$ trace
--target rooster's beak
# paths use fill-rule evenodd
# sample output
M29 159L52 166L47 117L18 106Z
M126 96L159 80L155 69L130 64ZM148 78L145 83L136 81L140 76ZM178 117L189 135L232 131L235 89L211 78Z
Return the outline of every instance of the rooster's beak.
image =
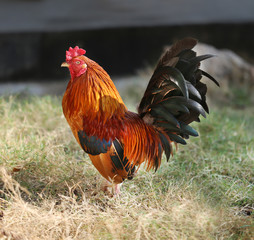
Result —
M61 67L69 67L69 64L67 62L63 62L61 65Z

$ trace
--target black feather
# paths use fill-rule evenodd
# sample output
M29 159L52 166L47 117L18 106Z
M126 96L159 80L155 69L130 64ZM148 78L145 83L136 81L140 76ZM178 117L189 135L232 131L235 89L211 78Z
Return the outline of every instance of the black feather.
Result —
M180 112L185 113L189 113L189 109L183 104L182 103L176 104L175 102L171 102L171 99L169 98L159 103L161 105L166 109L167 109L168 112L172 112L175 115ZM170 101L167 101L168 100Z
M85 132L81 130L77 132L79 133L78 134L79 140L82 147L85 152L92 155L98 155L102 153L106 153L110 147L112 143L112 141L111 140L107 141L104 139L100 139L95 136L87 136Z
M112 155L110 156L116 168L119 169L123 170L126 167L127 169L127 173L128 171L129 170L127 165L128 161L128 159L127 158L123 159L123 149L121 145L117 139L116 138L113 142L113 146L115 151L114 150L114 155Z
M184 77L181 72L177 69L170 66L164 66L155 71L153 76L152 77L152 78L156 78L161 77L164 73L164 75L167 74L166 80L170 81L174 83L178 86L182 93L187 99L188 97L188 93L186 83L186 79L185 81Z
M194 111L199 113L200 114L205 118L206 118L206 114L204 108L203 109L202 105L195 101L191 99L188 99L187 102L186 106Z
M164 151L168 161L172 149L170 143L164 134L167 134L171 141L178 143L187 144L183 138L189 138L189 136L198 136L198 132L187 124L195 121L200 122L199 116L201 115L206 118L206 112L209 113L209 109L206 102L206 98L207 88L206 84L202 83L202 75L206 76L219 86L217 81L207 73L199 69L201 61L212 57L214 56L209 54L198 56L192 48L196 45L197 41L194 39L188 38L177 42L168 50L165 53L159 61L156 67L155 71L150 80L144 95L140 103L138 110L140 117L149 116L153 120L148 123L155 126L158 131Z
M127 177L129 180L133 178L133 175L135 171L135 166L131 165L133 164L128 164L128 160L126 157L123 159L124 154L124 150L122 144L117 140L119 139L115 139L113 142L114 152L110 157L113 163L116 168L122 170L124 169L127 173L128 174Z
M179 143L185 145L187 144L186 141L179 136L178 135L169 133L168 135L171 140L177 143Z
M166 122L162 122L156 121L154 124L159 127L163 128L165 131L170 132L180 132L180 128L178 125L178 127L175 125L171 123Z
M180 125L181 133L186 134L197 137L198 136L198 132L190 126L182 122L180 122Z
M179 58L186 59L190 59L196 57L196 52L190 49L186 49L182 51L177 55Z
M200 94L196 88L188 81L186 81L186 84L188 88L189 94L195 97L200 100L202 99L202 98Z
M161 119L160 118L167 120L166 121L171 123L177 126L178 124L179 126L179 124L175 117L162 106L161 105L157 105L151 109L150 113L153 117Z
M189 60L189 65L192 66L199 65L201 61L202 61L209 58L214 57L214 55L208 54L204 55L197 56Z
M159 133L159 135L164 151L166 156L167 162L169 159L171 154L172 148L170 143L166 137L163 133Z
M211 80L219 87L220 87L220 86L216 79L211 76L211 75L206 72L201 70L202 74L203 75L210 79Z

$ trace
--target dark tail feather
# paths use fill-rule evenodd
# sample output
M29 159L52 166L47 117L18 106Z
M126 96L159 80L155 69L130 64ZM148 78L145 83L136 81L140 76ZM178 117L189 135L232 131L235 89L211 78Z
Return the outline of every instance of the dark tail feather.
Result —
M167 158L168 159L172 150L170 141L173 141L177 143L186 144L185 139L189 138L189 135L194 136L198 136L198 133L191 127L188 124L194 121L200 121L199 116L201 115L206 118L206 113L210 113L206 101L207 85L201 82L202 75L206 76L219 86L219 83L211 76L207 73L199 69L200 62L213 56L208 54L199 56L191 49L197 44L197 40L190 38L186 38L179 41L170 48L160 59L152 76L138 108L138 112L140 116L146 122L148 118L150 120L146 124L151 124L158 130L162 145Z

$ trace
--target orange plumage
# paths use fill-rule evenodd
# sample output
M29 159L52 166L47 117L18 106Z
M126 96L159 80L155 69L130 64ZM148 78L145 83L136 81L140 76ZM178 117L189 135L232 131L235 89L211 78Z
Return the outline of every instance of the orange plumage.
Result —
M184 139L190 135L197 136L197 132L187 124L193 121L198 121L200 113L204 116L208 108L205 101L206 85L200 82L201 76L205 75L217 84L216 80L198 68L200 61L211 56L205 55L197 57L195 52L191 49L196 45L196 40L188 38L178 42L166 52L159 62L142 99L138 109L138 113L129 112L109 76L102 67L85 56L85 50L76 47L66 52L66 62L61 65L69 68L71 75L71 79L68 85L62 101L63 112L77 141L89 156L93 164L105 179L117 185L126 179L131 179L136 171L136 167L145 162L148 170L152 168L156 169L160 166L163 150L168 160L172 152L171 142L185 144Z

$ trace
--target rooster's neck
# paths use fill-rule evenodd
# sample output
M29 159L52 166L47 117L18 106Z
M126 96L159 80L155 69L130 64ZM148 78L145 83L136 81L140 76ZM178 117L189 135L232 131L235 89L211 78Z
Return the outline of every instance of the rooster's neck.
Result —
M89 66L86 72L80 76L71 81L68 86L64 98L67 100L66 107L71 115L80 114L84 115L87 118L96 119L102 119L105 121L113 116L117 116L120 118L124 116L127 110L127 109L114 84L107 73L98 65L96 66Z

